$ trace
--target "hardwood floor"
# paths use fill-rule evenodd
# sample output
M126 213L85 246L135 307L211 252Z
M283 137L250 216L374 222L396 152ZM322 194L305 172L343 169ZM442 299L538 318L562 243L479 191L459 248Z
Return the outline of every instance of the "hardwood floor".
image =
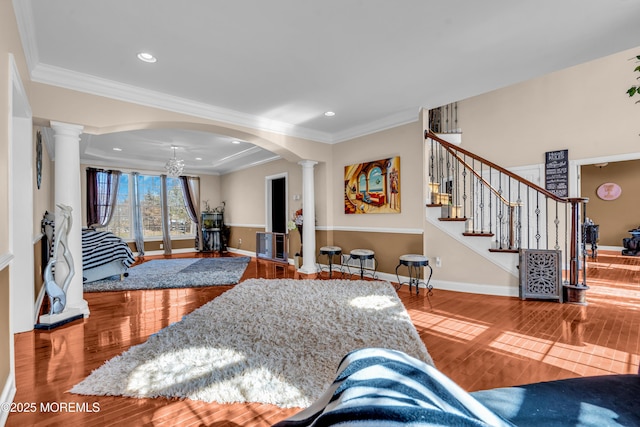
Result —
M417 296L409 293L405 287L398 292L438 368L468 391L557 379L616 373L637 373L640 360L640 257L623 257L617 254L600 251L597 261L589 261L587 306L535 301L522 301L517 298L486 296L435 290L429 301L424 292ZM14 408L24 410L9 414L7 426L107 426L267 426L298 411L259 404L211 404L198 401L85 396L70 394L68 390L107 360L119 354L131 346L144 342L149 336L227 290L230 286L204 288L98 293L85 293L91 312L89 317L50 331L34 331L15 335L15 350L17 391ZM261 277L299 277L293 269L253 259L242 278Z

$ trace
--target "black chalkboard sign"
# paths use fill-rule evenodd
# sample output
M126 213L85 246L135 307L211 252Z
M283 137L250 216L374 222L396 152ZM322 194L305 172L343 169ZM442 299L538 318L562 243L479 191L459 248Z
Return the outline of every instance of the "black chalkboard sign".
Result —
M545 152L545 189L559 197L568 197L568 173L569 167L568 154L568 150Z

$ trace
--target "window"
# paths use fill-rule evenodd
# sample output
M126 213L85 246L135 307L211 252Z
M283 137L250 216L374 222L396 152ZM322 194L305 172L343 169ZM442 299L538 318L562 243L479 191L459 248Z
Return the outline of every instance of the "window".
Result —
M161 189L162 182L160 176L140 175L139 182L140 205L144 238L162 238ZM195 233L195 227L188 214L185 205L179 178L167 178L167 203L169 215L170 237L192 237ZM120 178L117 201L112 219L107 229L123 239L134 239L133 220L133 206L130 196L133 192L131 175L123 173Z
M176 237L181 236L194 235L194 226L187 212L184 202L182 187L178 178L173 178L167 177L167 201L169 213L170 235Z
M105 229L124 239L128 239L133 235L132 224L132 209L129 197L129 175L123 173L120 177L117 197L111 220Z

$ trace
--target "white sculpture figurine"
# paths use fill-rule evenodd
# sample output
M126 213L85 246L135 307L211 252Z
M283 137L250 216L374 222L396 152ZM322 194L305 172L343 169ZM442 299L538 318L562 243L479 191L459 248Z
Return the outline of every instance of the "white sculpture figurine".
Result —
M68 247L68 235L72 225L71 207L66 205L59 204L57 205L61 210L62 221L56 221L55 235L53 245L53 253L44 271L45 289L49 298L50 304L50 314L57 314L62 312L66 305L66 292L75 273L73 259L72 255ZM63 256L69 270L62 286L58 285L52 272L53 267L57 261L58 251L61 243L64 249Z

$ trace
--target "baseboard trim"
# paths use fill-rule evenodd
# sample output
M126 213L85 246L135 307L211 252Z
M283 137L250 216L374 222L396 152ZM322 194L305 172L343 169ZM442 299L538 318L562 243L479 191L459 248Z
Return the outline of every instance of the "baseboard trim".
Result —
M599 245L597 250L601 250L618 251L620 252L625 249L623 246L605 246ZM590 250L590 246L591 247L588 243L586 246L586 248Z
M14 379L13 373L10 373L6 381L0 396L0 407L10 406L14 399L16 392L16 385ZM0 425L5 425L8 417L9 411L4 411L0 411Z
M435 290L439 289L443 290L475 294L486 295L512 297L519 297L519 285L509 286L508 287L488 284L481 284L436 280L432 280L431 284L432 284Z
M434 292L438 289L457 292L485 295L513 297L519 297L519 286L517 285L508 287L496 285L445 281L432 279L429 284L433 286ZM392 273L375 272L377 279L387 281L393 283L398 283L398 276ZM228 252L254 257L256 253L234 248L228 248ZM405 282L409 281L409 277L405 276L399 276L400 281ZM328 265L320 263L317 264L326 271L328 270ZM425 283L420 283L420 289L425 288ZM338 272L334 269L335 275L334 277L338 278ZM293 264L293 260L289 259L289 264ZM425 282L426 278L422 278L423 282ZM402 286L408 286L408 283L406 283ZM373 271L367 270L369 274Z
M183 248L179 249L172 249L172 254L183 253L187 253L196 252L198 251L194 248ZM163 255L165 254L164 250L158 250L156 251L151 251L145 252L145 257L146 255L150 256Z

